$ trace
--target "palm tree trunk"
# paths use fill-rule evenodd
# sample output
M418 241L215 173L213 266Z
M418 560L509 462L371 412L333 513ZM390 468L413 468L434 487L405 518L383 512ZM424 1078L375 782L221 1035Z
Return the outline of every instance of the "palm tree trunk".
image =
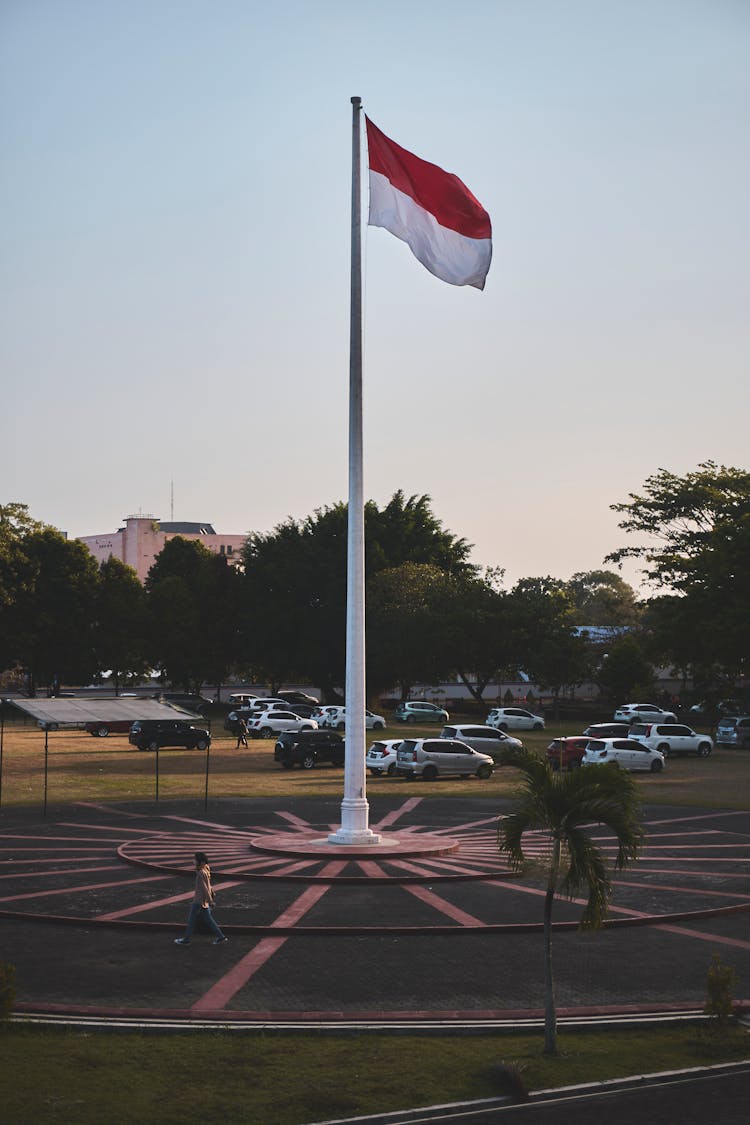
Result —
M557 1055L556 1032L556 1008L552 960L551 937L552 909L560 864L561 850L560 840L554 837L547 889L545 896L543 930L544 955L545 1005L545 1032L544 1055Z

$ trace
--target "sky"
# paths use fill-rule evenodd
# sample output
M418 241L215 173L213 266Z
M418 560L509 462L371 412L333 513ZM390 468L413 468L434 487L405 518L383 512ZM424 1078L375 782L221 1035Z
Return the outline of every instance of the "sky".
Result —
M129 514L210 522L223 533L263 532L347 497L352 95L381 130L404 147L460 176L491 214L494 257L484 292L439 282L386 230L364 227L364 494L384 506L395 491L428 496L444 527L471 543L474 563L504 568L507 588L520 578L597 569L607 553L629 542L611 509L662 467L682 475L706 460L748 469L750 240L750 3L746 0L436 0L274 0L3 0L0 4L0 361L3 395L0 423L0 503L26 502L32 516L76 536L114 531ZM638 588L636 568L622 574Z

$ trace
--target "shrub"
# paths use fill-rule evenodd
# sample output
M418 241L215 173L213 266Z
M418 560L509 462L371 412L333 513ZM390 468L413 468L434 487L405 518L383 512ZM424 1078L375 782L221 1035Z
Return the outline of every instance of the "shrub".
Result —
M716 1030L725 1030L733 1013L733 994L738 981L737 973L733 967L724 963L719 954L714 953L712 957L707 976L707 993L704 1008L704 1012L711 1017L712 1026Z
M8 963L0 962L0 1019L7 1019L11 1015L15 1001L15 966Z

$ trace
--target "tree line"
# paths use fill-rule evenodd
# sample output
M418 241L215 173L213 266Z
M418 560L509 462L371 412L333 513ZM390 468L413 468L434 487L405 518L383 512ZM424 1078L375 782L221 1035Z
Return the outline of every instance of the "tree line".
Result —
M553 697L586 680L595 680L607 696L622 698L650 690L655 664L670 664L704 696L719 695L745 674L750 596L750 474L707 462L681 479L663 469L647 480L643 491L612 507L622 515L621 529L639 534L639 546L624 547L604 561L616 564L626 557L642 558L655 596L641 600L614 569L582 572L565 581L550 576L525 578L505 590L501 568L480 569L470 561L471 545L446 529L432 511L430 497L395 494L382 508L370 500L365 509L367 684L372 699L392 689L405 698L415 683L434 683L457 676L478 700L491 680L525 674ZM345 650L347 506L343 502L319 509L302 520L289 518L268 534L250 533L238 568L193 540L169 539L142 586L133 570L114 557L99 567L85 545L33 519L24 503L0 504L0 667L22 678L30 691L110 677L116 692L156 668L173 685L195 692L203 683L224 684L234 675L275 686L289 681L315 684L326 701L340 700L344 686ZM579 626L610 626L605 648L579 633Z

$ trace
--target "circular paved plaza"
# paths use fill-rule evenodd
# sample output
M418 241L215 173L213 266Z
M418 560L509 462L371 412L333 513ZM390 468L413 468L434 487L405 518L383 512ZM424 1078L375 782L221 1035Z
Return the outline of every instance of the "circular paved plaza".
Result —
M0 958L17 966L17 1011L153 1019L258 1023L466 1021L531 1018L542 1012L542 870L549 843L542 834L525 839L532 865L522 876L508 870L496 848L497 801L430 797L370 799L370 826L383 836L384 847L359 850L324 843L340 822L338 801L285 799L210 802L207 812L197 804L81 805L48 811L47 817L4 810L0 815L0 913L3 937ZM702 1008L710 957L716 952L739 972L741 998L750 995L750 813L646 806L646 841L637 864L615 877L609 925L595 935L577 931L582 905L561 900L555 906L554 960L559 1014L658 1012ZM230 941L217 947L201 933L184 949L172 943L184 926L193 891L193 852L208 853L217 897L216 917ZM592 833L611 855L615 843L601 830Z

